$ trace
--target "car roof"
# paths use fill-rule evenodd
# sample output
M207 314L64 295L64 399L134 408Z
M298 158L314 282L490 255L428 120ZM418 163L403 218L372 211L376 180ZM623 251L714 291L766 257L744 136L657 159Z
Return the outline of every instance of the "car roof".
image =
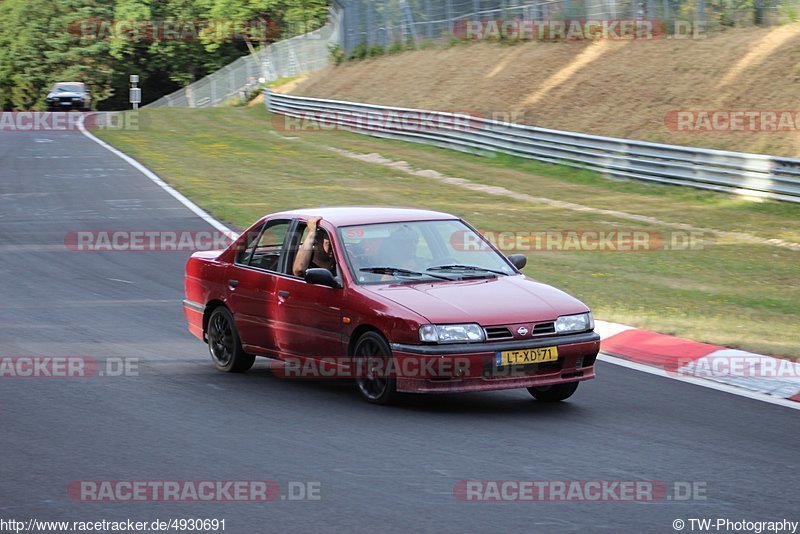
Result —
M393 222L402 222L428 220L458 219L458 217L447 213L428 210L398 207L358 206L344 206L340 207L325 207L309 208L280 212L271 216L299 217L304 218L319 216L335 226L345 226L363 224L371 224Z
M84 82L56 82L54 85L56 86L63 85L85 85Z

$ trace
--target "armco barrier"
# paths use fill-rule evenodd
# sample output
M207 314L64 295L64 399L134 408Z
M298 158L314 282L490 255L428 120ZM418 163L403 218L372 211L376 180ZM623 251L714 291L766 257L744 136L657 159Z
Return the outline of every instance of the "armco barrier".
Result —
M264 89L265 103L270 112L300 119L307 124L338 125L358 133L424 143L475 153L498 152L549 162L590 169L609 175L791 202L800 202L800 159L671 145L561 131L436 111L420 110L296 96L278 93ZM431 117L435 118L435 128L424 127ZM402 116L402 120L386 120Z

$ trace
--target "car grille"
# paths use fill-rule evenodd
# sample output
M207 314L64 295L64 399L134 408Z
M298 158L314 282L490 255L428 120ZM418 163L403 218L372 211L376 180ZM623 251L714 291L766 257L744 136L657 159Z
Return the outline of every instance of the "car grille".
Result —
M514 337L510 329L504 326L493 326L484 328L487 341L495 341L500 340L513 339ZM548 322L538 323L533 326L532 337L551 335L556 333L555 326L555 322Z
M532 335L535 336L543 335L552 334L556 333L555 326L555 322L547 322L543 323L539 323L534 325Z
M502 327L486 327L485 330L487 340L497 340L510 339L514 338L509 329L501 326Z

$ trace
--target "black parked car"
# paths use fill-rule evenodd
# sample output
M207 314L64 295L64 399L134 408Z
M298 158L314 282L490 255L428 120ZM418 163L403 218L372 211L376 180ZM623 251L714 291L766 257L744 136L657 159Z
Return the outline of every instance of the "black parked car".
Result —
M46 97L46 103L49 111L54 111L78 109L79 110L88 111L91 103L91 96L88 88L83 82L60 82L55 84Z

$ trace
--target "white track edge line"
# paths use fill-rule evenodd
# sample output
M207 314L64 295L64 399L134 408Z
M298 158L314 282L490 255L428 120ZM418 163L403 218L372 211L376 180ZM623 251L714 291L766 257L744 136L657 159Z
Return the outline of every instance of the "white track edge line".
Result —
M83 123L83 116L78 123L80 131L87 137L116 155L138 170L153 182L164 190L195 214L216 229L229 235L238 235L227 226L218 220L194 203L181 193L172 187L150 170L130 156L115 148L90 133L85 127Z

